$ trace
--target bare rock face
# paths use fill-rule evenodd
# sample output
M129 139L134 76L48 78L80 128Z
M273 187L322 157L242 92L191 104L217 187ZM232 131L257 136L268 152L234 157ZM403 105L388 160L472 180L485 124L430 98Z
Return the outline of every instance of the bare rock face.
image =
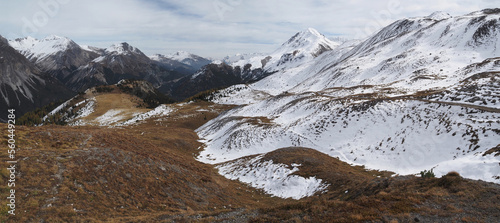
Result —
M68 89L57 80L49 75L41 71L27 59L8 44L8 41L0 36L0 90L1 97L0 104L2 108L11 108L16 109L16 114L21 115L29 111L54 101L71 97L74 93ZM7 109L0 110L0 121L5 121L7 117Z

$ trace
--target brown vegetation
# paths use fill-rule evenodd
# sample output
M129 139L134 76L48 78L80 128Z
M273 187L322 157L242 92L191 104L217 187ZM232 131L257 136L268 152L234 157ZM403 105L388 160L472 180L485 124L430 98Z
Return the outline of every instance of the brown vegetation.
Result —
M213 166L199 162L194 159L201 145L194 130L231 106L217 105L206 102L197 102L181 105L174 105L177 109L168 116L149 120L134 126L115 128L107 128L92 126L73 127L52 125L39 127L16 126L17 161L19 159L16 189L16 216L8 216L5 204L0 210L0 221L17 222L128 222L190 222L194 221L209 222L225 221L242 222L395 222L497 222L500 218L500 185L465 179L452 172L441 178L423 178L411 176L390 177L392 173L367 170L360 166L351 166L337 159L308 148L285 148L266 154L263 159L286 164L298 163L302 164L296 174L303 176L315 176L330 184L327 192L299 200L283 199L272 197L237 181L231 181L219 175ZM8 197L7 185L8 173L2 165L0 188L2 197ZM266 124L272 121L259 116L248 121ZM1 156L1 162L5 164L7 159L5 151ZM7 139L4 135L1 140L4 145ZM6 129L6 124L0 124L0 128Z

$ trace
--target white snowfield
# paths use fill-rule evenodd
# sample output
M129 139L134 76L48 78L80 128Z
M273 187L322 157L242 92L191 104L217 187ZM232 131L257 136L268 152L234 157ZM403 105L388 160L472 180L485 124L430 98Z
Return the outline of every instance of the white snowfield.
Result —
M279 148L294 146L300 146L312 148L340 159L351 164L362 165L372 169L390 170L400 174L414 174L426 169L434 168L435 173L441 175L454 170L469 178L494 181L493 177L500 173L499 164L500 158L492 156L483 156L485 151L496 146L499 142L497 130L500 126L500 116L496 113L492 113L466 107L417 101L384 101L373 105L369 102L354 101L350 102L340 101L322 96L313 96L296 100L294 96L281 98L282 103L274 104L267 100L263 102L237 109L223 115L201 127L198 132L206 146L198 158L201 162L218 163L239 158L243 156L267 153ZM247 120L251 117L260 117L262 116L272 119L272 124L255 125ZM477 172L472 173L470 167L478 163Z
M494 150L500 143L500 13L486 10L452 18L447 13L435 13L428 17L404 19L396 22L363 41L347 42L316 57L298 61L291 60L289 65L280 65L283 69L253 84L228 88L215 94L213 102L222 103L232 103L241 105L208 122L196 131L205 145L197 160L207 163L234 166L229 161L252 155L265 154L279 148L298 146L312 148L355 165L364 165L370 169L388 170L400 174L417 174L421 171L433 169L438 177L452 171L458 171L463 177L500 183L500 158ZM248 183L266 181L268 175L252 174L250 179L244 177L249 170L227 172L226 168L219 171L224 175ZM265 172L267 167L253 167L256 173ZM301 197L297 194L287 197Z
M276 164L271 161L262 161L263 155L260 155L253 158L245 158L230 162L218 165L216 167L219 171L219 173L229 179L236 180L247 183L256 188L261 189L270 194L277 197L299 199L304 197L311 196L317 192L325 191L328 185L322 182L322 180L314 177L305 178L297 175L291 175L299 170L298 165L292 165L292 167L280 163Z

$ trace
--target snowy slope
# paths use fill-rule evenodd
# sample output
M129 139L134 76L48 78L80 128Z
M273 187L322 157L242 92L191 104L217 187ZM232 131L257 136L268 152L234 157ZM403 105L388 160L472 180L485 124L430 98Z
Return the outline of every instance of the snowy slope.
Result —
M97 47L86 45L80 45L80 47L84 50L91 52L93 52L99 54L99 55L104 54L104 53L106 49L104 49Z
M118 107L113 109L109 109L100 115L96 115L98 106L102 103L104 103L99 100L104 97L97 97L83 99L76 97L72 98L59 106L50 112L43 119L44 121L51 118L54 114L59 114L69 126L97 126L114 127L127 126L139 124L146 120L166 116L177 109L172 105L160 105L153 109L139 109ZM88 117L93 116L92 119Z
M70 39L69 38L52 35L40 40L29 37L9 41L9 44L22 54L43 71L47 72L61 81L61 82L66 83L67 79L71 76L71 73L79 67L87 64L100 55L103 52L99 52L98 48L88 47L83 48Z
M267 77L262 80L251 85L253 89L266 92L273 95L277 95L284 92L293 91L293 87L312 77L319 72L321 68L334 61L338 60L344 53L352 49L359 41L354 40L343 43L332 50L327 51L315 58L311 58L307 60L295 67L281 69L274 74Z
M51 35L41 40L38 40L32 37L27 37L19 39L9 41L10 45L24 55L30 60L33 61L42 60L47 57L58 52L64 51L71 48L75 47L79 47L78 45L68 38L64 37L60 37L55 35Z
M109 47L105 49L105 54L110 55L127 55L136 54L143 55L143 53L137 48L132 46L125 42L121 42L123 43L118 43L114 44Z
M467 77L471 72L463 72L470 64L481 63L489 58L493 58L499 56L499 34L500 26L499 13L479 12L457 17L450 17L434 14L428 17L403 19L390 25L360 44L340 58L341 63L332 62L329 66L322 67L322 71L308 80L298 85L292 90L300 92L306 90L319 90L331 87L345 86L385 84L410 91L448 87ZM484 71L489 70L485 66Z
M30 37L21 38L9 41L9 44L32 62L38 65L43 70L52 70L61 69L61 66L70 66L72 65L77 67L89 62L98 55L97 52L97 48L90 47L83 48L67 37L63 37L52 35L40 40ZM71 60L69 61L63 61L65 60ZM61 57L65 56L65 58Z
M120 62L117 60L123 56L132 56L140 58L142 60L147 60L145 55L137 48L132 46L125 42L121 42L123 43L118 43L114 44L109 47L104 49L104 54L93 60L93 62L98 63L102 63L104 62L113 64L111 63Z
M500 183L500 157L497 152L500 145L499 75L500 71L500 9L482 11L456 17L440 12L424 17L399 20L363 41L346 43L309 60L302 61L295 66L287 65L281 72L277 72L251 85L229 88L214 94L214 101L222 103L249 104L230 110L196 130L205 146L198 159L203 162L218 164L251 155L265 154L279 148L294 146L309 147L352 164L363 165L372 169L390 170L399 174L416 174L423 170L433 169L438 176L457 170L464 177ZM256 98L252 92L258 92L262 97ZM230 178L241 179L241 174ZM233 101L230 96L237 96Z
M235 109L200 128L198 132L207 146L198 159L204 162L217 163L238 158L242 156L266 153L278 148L292 146L303 146L313 148L352 164L366 165L368 168L390 170L402 174L413 174L425 169L435 168L436 173L445 174L449 171L458 171L465 177L493 181L492 177L498 175L500 158L492 156L482 156L486 151L498 145L498 132L500 128L500 116L496 113L473 108L414 100L398 100L394 101L360 100L330 97L323 95L310 94L298 96L286 96L279 98L274 98L241 108ZM265 122L265 117L271 121ZM474 165L479 163L484 163L479 166ZM469 172L474 168L476 172Z
M238 160L218 165L216 168L219 170L219 173L229 179L236 180L247 183L256 188L262 189L266 192L274 196L285 198L299 199L304 197L311 196L317 192L325 190L328 185L322 182L322 180L314 177L309 177L307 178L295 175L291 175L295 172L299 171L300 164L293 164L290 166L272 161L262 161L263 155L259 155L259 156L240 159Z
M326 37L313 28L309 28L297 33L284 43L277 49L270 54L263 56L259 55L248 58L245 56L243 60L239 60L232 63L229 65L242 67L248 64L252 64L252 69L261 68L267 72L273 72L285 69L297 67L304 63L309 61L327 51L334 49L341 44L331 41Z

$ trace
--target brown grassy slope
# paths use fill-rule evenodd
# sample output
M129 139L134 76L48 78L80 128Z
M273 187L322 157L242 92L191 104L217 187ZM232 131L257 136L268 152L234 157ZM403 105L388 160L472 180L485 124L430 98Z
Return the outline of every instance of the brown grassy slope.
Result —
M314 150L303 148L284 148L267 154L264 158L287 164L302 163L298 175L319 177L331 185L328 192L300 200L272 198L235 181L228 180L219 175L212 166L200 163L193 158L201 144L193 130L230 107L201 102L180 106L167 117L150 120L136 126L116 128L52 126L34 127L17 126L18 161L17 208L15 217L6 215L6 205L1 206L0 221L17 222L110 222L188 222L196 221L207 222L217 221L256 222L412 222L416 219L421 222L500 222L500 185L463 179L453 174L443 178L426 179L414 177L388 177L388 173L365 170L361 167L354 167ZM7 197L6 182L8 174L5 169L6 151L0 154L2 164L0 188L2 197ZM1 144L6 145L6 134L1 139ZM6 129L6 124L0 124L0 129Z
M28 127L17 126L17 144L19 148L16 155L19 162L18 168L17 201L16 216L8 216L3 204L1 218L10 222L30 222L43 220L47 222L98 221L137 221L141 219L180 214L205 213L218 213L240 208L247 208L258 204L268 204L281 200L271 198L240 183L228 180L217 174L212 166L196 162L192 155L200 145L193 130L228 107L212 107L207 103L184 105L175 114L163 121L151 121L141 125L121 128L78 127L58 126ZM2 169L2 196L7 196L6 185L7 173ZM212 112L193 112L200 109L212 110ZM2 156L2 164L6 159L5 152ZM1 138L4 144L6 138ZM5 129L5 125L0 126Z
M290 147L276 150L266 154L263 158L263 161L271 160L276 163L281 163L289 165L293 163L300 164L299 171L294 173L294 174L306 177L315 176L326 181L331 186L327 189L331 192L335 191L341 195L348 189L363 184L380 176L390 177L393 173L389 172L370 171L361 166L352 166L335 158L320 152L313 149L298 147Z
M208 222L302 222L500 222L500 185L486 182L463 179L458 173L453 172L441 178L423 178L412 176L404 176L390 177L391 173L367 170L360 166L351 166L337 159L314 150L305 148L291 147L276 150L265 155L262 161L273 160L273 163L281 163L289 165L293 163L302 164L294 174L305 176L315 176L322 179L329 184L328 192L299 200L288 199L271 205L267 204L260 204L243 211L234 211L222 214L213 213L201 216L196 214L172 216L167 220L177 220L181 222L190 222L194 220ZM162 218L152 218L157 221Z
M411 176L389 177L390 173L365 170L361 167L352 167L347 164L313 150L304 148L284 148L268 154L263 158L287 164L302 163L298 175L307 176L313 175L324 180L331 185L327 193L272 207L261 208L259 213L251 222L274 222L278 221L289 222L421 222L500 222L500 185L486 182L463 179L457 172L452 172L441 178L423 178Z
M108 93L110 94L96 96L97 105L94 112L90 115L83 118L84 121L92 124L99 125L98 121L92 121L101 116L107 112L112 109L116 110L120 110L120 116L124 116L120 121L124 121L134 117L134 114L140 113L144 113L150 110L140 106L141 102L139 100L136 96L120 93Z

